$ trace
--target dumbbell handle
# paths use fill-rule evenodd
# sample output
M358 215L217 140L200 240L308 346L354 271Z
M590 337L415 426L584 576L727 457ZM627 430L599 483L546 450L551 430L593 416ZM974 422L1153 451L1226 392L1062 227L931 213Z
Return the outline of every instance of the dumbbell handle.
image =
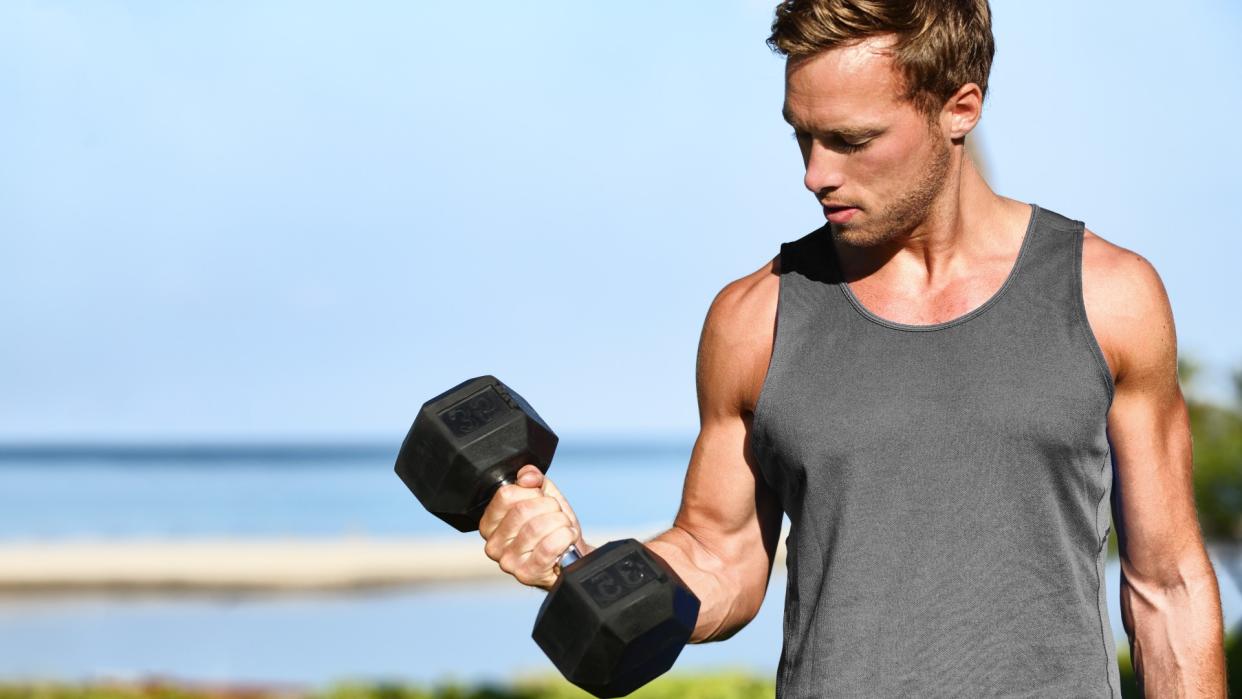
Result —
M583 556L576 547L576 544L571 544L569 548L562 554L558 562L558 567L562 570L582 558ZM504 477L499 485L512 485L516 484L515 480L508 477Z
M582 556L574 544L571 544L569 548L562 555L558 563L559 566L562 570L582 558Z

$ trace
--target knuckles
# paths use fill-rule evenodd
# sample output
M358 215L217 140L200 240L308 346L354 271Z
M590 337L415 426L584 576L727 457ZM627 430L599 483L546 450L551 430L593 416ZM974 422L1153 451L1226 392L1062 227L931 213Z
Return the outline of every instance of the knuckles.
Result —
M501 542L497 538L493 538L486 541L484 548L485 553L489 559L499 562L502 552Z
M537 552L542 560L554 560L557 555L562 552L558 549L565 548L568 546L562 546L560 540L562 537L550 535L541 540L536 547ZM558 533L563 530L557 530Z
M491 504L488 509L498 504L503 511L523 499L523 488L512 485L503 485L493 495Z
M572 528L569 516L558 510L525 522L514 537L502 542L499 537L494 537L487 542L484 549L489 558L497 562L502 570L526 585L546 588L555 581L554 565L556 560L572 542Z
M559 500L541 490L513 485L505 485L498 489L484 512L479 531L485 540L484 552L491 560L496 561L502 571L512 576L524 585L547 588L555 582L555 560L573 543L574 519L562 506Z
M498 489L485 509L480 521L479 532L484 539L489 539L496 530L501 527L505 520L513 515L522 518L529 517L533 510L539 507L536 503L548 497L518 486L506 485Z
M560 512L547 512L529 519L521 526L514 539L516 545L524 549L535 549L550 537L556 534L559 529L567 527L567 518Z
M512 508L512 512L519 518L525 520L538 513L543 506L540 499L529 499L516 503Z

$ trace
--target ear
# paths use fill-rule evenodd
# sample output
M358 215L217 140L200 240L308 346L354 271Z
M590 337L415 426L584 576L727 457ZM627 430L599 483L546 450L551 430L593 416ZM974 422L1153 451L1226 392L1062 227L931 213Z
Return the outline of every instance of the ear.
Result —
M982 91L978 85L972 82L960 87L945 103L941 113L941 123L946 133L952 140L957 141L963 138L975 127L981 116L983 97Z

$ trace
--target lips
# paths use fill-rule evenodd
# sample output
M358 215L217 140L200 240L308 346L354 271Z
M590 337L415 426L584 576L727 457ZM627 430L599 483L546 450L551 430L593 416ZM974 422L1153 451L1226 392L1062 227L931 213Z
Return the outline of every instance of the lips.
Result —
M849 221L859 210L857 207L841 206L832 206L824 205L823 210L825 215L828 220L834 223L844 223Z

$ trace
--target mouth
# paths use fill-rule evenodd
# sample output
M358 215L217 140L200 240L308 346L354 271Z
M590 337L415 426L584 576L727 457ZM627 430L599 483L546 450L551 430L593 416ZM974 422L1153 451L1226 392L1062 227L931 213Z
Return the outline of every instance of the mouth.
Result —
M847 206L823 205L824 216L832 223L847 223L860 209L856 207Z

